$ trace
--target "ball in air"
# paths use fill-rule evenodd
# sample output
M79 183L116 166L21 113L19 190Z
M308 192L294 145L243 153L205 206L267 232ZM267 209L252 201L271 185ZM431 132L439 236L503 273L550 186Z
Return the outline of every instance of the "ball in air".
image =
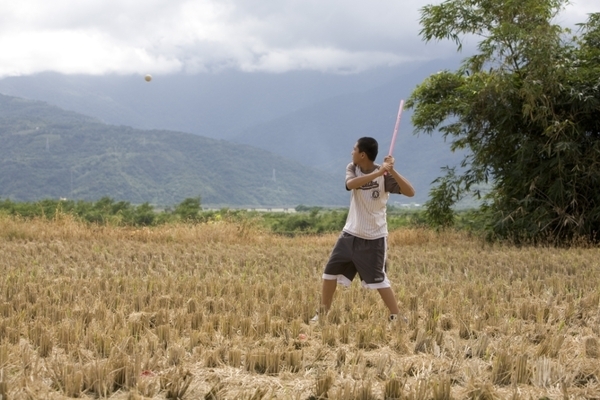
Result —
M152 80L152 76L150 74L146 74L148 75L145 75L144 79L146 80L144 81L150 82Z

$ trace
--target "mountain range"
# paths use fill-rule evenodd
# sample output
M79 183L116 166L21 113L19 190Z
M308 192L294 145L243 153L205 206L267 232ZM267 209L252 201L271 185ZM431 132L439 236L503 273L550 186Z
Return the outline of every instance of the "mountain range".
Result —
M242 207L291 207L301 204L309 205L335 206L345 203L347 195L343 186L335 176L297 163L260 149L188 133L162 130L144 130L123 126L109 125L95 119L42 102L0 95L0 197L18 201L33 201L48 198L64 198L93 201L107 196L119 201L127 201L137 204L148 202L154 205L174 205L187 198L200 197L203 203L223 207L233 206Z
M316 204L346 206L349 197L343 188L344 171L356 138L373 135L380 143L380 160L388 151L399 105L426 76L439 70L456 68L458 60L411 64L401 68L387 68L360 74L332 75L313 72L300 72L281 74L252 74L232 71L216 74L154 76L152 82L145 82L141 76L82 76L50 73L0 79L0 93L13 97L2 97L2 132L0 196L27 200L54 196L90 199L103 193L118 200L167 204L198 195L207 203L223 206ZM413 183L417 191L415 198L393 197L396 203L421 203L426 200L431 181L440 174L440 167L457 164L463 155L450 153L449 146L439 135L413 135L409 110L404 110L394 152L397 169ZM26 136L41 150L41 158L35 158L38 171L60 170L53 190L44 184L50 177L42 173L36 185L27 184L27 194L13 189L37 174L30 173L18 162L34 160L18 150ZM11 133L6 129L18 106L25 106L17 112L25 129ZM110 173L93 172L91 158L98 167L113 167ZM34 122L41 115L58 117L43 124ZM21 138L8 150L6 137ZM59 142L71 143L58 155ZM260 176L261 185L249 176ZM99 154L92 154L94 143ZM88 180L89 187L80 186Z

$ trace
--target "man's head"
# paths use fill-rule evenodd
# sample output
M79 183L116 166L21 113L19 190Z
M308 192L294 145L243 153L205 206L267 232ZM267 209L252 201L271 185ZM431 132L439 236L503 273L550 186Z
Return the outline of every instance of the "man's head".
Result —
M378 142L374 138L368 137L362 137L357 141L356 146L359 152L364 152L369 160L374 162L377 156L378 152Z

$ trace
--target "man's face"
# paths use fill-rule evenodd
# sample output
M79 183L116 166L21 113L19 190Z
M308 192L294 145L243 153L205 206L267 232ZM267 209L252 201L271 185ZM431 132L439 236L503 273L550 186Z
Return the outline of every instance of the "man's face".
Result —
M360 151L358 147L357 142L354 146L354 147L351 154L352 156L352 161L354 164L358 164L365 156L365 153Z

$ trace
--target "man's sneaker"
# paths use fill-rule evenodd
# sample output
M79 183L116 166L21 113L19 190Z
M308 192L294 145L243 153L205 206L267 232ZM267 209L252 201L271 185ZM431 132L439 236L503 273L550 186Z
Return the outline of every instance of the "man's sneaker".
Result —
M408 323L408 322L407 318L400 314L390 314L389 318L389 322L395 322L400 321L406 324Z
M315 323L319 321L319 313L317 312L310 320L311 323Z

